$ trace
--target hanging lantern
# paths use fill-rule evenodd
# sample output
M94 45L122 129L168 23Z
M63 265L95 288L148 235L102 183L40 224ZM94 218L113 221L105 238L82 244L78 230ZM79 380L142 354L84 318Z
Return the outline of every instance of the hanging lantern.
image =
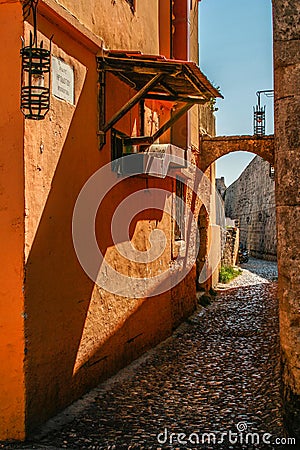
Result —
M259 136L264 136L265 134L265 107L266 106L262 107L260 105L256 105L253 109L254 113L253 119L254 123L254 135Z
M30 119L39 120L43 119L49 110L50 104L50 71L51 49L51 40L50 43L50 50L43 49L43 41L41 42L39 47L34 45L32 33L30 33L30 44L21 48L22 64L21 110L26 118Z
M29 16L31 8L33 15L34 33L30 32L30 38L29 45L26 46L24 40L21 51L22 63L21 90L21 110L26 119L42 120L49 110L50 104L50 78L51 56L51 37L50 42L50 49L48 50L43 47L43 40L38 46L37 39L37 27L36 23L37 11L37 1L28 1L23 4L24 18Z

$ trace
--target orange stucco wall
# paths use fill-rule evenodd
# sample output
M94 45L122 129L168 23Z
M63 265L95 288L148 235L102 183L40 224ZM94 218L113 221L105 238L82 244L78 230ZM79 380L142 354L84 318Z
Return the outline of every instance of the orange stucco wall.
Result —
M78 195L85 182L99 168L110 161L111 156L109 132L107 136L107 145L99 152L97 134L97 75L95 54L52 25L45 17L39 17L39 29L45 42L54 33L52 53L75 68L75 106L51 96L51 108L45 120L40 122L26 121L25 132L25 169L26 279L25 292L27 321L25 330L28 350L26 358L26 400L27 432L31 432L34 428L85 392L170 334L175 323L192 311L195 305L195 296L190 292L185 305L178 306L176 314L172 302L182 300L185 290L183 285L180 291L167 292L159 296L139 300L116 296L95 285L85 274L78 261L73 247L71 231L73 209ZM167 201L172 202L172 182L167 179L161 181L154 179L135 178L126 181L116 188L100 207L96 227L99 244L107 260L117 270L128 276L144 277L147 271L156 271L168 267L171 259L172 222L167 213L149 211L138 216L131 227L132 239L137 249L144 250L148 248L150 232L156 228L164 230L167 238L166 250L158 262L149 265L129 263L119 256L110 236L110 225L113 212L120 201L136 190L160 186L171 192ZM107 119L132 96L133 91L112 76L107 76L107 92L119 95L107 95ZM137 119L138 109L134 109L115 125L121 131L132 134ZM165 109L158 108L162 122L168 118Z
M24 333L23 329L24 305L22 288L23 284L24 217L24 179L23 156L23 117L19 110L20 60L19 54L20 44L20 37L23 33L23 24L20 4L0 1L0 25L1 35L0 58L1 62L0 81L1 98L0 107L0 244L1 248L0 257L0 394L0 439L24 439L25 428L25 399L23 362L24 356Z
M99 152L98 133L98 103L96 53L102 51L97 42L113 48L136 49L155 54L163 47L163 38L159 39L158 0L138 2L134 16L126 2L91 1L88 9L85 2L42 0L38 20L39 38L46 44L53 34L52 54L73 68L75 79L75 105L51 96L51 108L44 121L24 121L19 106L20 64L19 58L20 36L27 38L32 26L25 21L24 34L20 2L1 2L1 30L9 41L1 47L2 61L8 61L0 77L6 97L0 106L1 126L1 169L3 173L3 183L0 214L1 228L2 260L1 308L0 355L5 364L1 368L0 439L24 439L24 425L27 434L100 381L112 374L164 338L195 308L195 269L183 281L163 294L142 299L129 298L110 293L90 280L78 262L72 239L72 218L74 206L80 190L92 174L111 160L110 136L108 132L106 146ZM159 260L151 264L130 263L119 255L110 233L110 223L117 205L129 195L140 189L147 195L147 190L160 187L168 191L165 202L173 209L175 180L135 177L122 182L112 190L99 209L96 222L97 240L106 260L118 271L128 276L144 277L170 267L174 259L174 220L164 211L148 210L135 217L130 228L131 241L138 250L148 250L150 233L156 229L164 231L168 244ZM107 119L134 94L127 85L108 75L106 113ZM170 112L168 105L147 101L146 106L146 129L156 127L168 119ZM138 131L138 109L134 107L114 128L131 135ZM69 10L81 30L77 31L64 19L60 21L59 9L52 13L50 7L63 5L66 18ZM160 142L169 142L171 133L165 133ZM80 35L83 26L90 32L90 37ZM186 144L186 128L180 131Z
M168 58L172 58L171 51L171 23L170 4L170 0L163 0L159 2L159 54L166 56Z
M87 0L59 0L58 3L63 6L73 14L76 18L95 34L103 39L105 48L114 49L139 50L145 53L159 54L159 23L158 19L159 15L159 0L145 0L136 2L136 10L134 14L131 12L129 4L123 0L119 1L97 0L89 0L89 6L87 7Z

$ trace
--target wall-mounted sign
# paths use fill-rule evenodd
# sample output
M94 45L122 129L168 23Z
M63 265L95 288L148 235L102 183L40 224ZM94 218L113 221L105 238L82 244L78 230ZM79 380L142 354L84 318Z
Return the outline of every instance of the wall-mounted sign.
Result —
M54 96L64 100L73 105L74 105L74 71L73 67L56 57L52 56L52 93Z

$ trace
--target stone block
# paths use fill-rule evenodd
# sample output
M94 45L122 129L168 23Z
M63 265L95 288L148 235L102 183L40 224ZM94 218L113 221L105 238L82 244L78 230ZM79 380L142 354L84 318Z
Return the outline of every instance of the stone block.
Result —
M299 62L300 48L300 39L295 41L284 41L286 42L278 41L274 41L274 67L275 71L278 67L290 66L292 64L296 64Z
M298 62L291 66L279 67L276 69L275 74L274 84L275 90L275 103L277 98L278 99L289 97L289 96L294 97L295 93L300 92L300 79L299 75L300 71L300 62L298 58Z
M276 154L276 202L278 206L300 205L300 187L299 183L300 163L300 155L298 151L293 150L287 151L283 151L284 146L280 146L279 150ZM282 141L279 137L278 142ZM296 213L291 214L295 215Z
M276 124L275 128L276 132L275 145L275 152L282 151L288 152L292 150L300 149L300 133L299 129L300 119L300 96L299 95L291 95L285 98L275 100L275 118Z
M278 248L278 255L279 267L285 267L285 263L292 271L293 267L300 269L299 263L300 259L299 248L300 250L300 233L295 232L300 222L300 206L277 206L277 226ZM283 274L287 276L290 274Z
M273 0L273 19L274 41L283 41L283 46L288 41L294 41L300 39L300 4L298 0Z
M284 384L290 387L298 396L300 393L300 318L299 314L300 302L300 257L299 253L300 243L300 238L299 233L294 232L299 223L300 217L300 206L296 207L277 207L278 238L279 242L278 249L279 277L278 282L278 292L280 303L280 318L281 344L282 350L285 356L283 363L283 378Z

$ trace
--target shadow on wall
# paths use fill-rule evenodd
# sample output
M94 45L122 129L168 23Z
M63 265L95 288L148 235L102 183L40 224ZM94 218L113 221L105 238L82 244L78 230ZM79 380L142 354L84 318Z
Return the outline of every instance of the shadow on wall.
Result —
M171 333L172 325L170 296L154 297L147 301L113 297L97 291L94 284L85 274L78 261L74 250L72 238L72 220L73 208L79 192L93 165L95 171L99 165L97 150L97 142L88 142L84 133L79 137L78 131L82 125L82 114L88 112L85 97L82 95L77 106L52 182L52 186L39 223L26 264L26 279L25 290L27 319L26 326L27 353L25 362L26 366L26 380L28 433L101 380L107 377ZM107 238L105 246L102 250L104 255L111 243ZM100 217L98 222L109 223L109 217ZM159 220L159 215L151 213L148 219ZM78 360L78 350L84 355L83 362ZM131 189L136 188L135 182L131 182ZM85 331L86 337L83 345L82 338ZM76 138L80 140L74 147L74 142ZM89 158L91 162L87 163L83 160ZM92 136L97 136L94 129ZM89 121L89 113L85 120ZM90 324L86 330L86 323Z
M27 346L25 362L27 434L29 434L49 418L103 380L171 334L173 326L193 311L196 299L185 291L186 282L182 282L179 287L159 296L138 300L115 296L100 289L87 277L79 263L73 246L72 235L72 221L73 209L78 195L84 183L99 167L107 162L108 156L105 149L99 155L96 134L97 103L90 103L96 94L97 72L92 54L85 84L74 113L51 183L51 187L29 253L26 266L25 294L26 312L25 330ZM97 219L103 255L111 252L112 243L108 230L114 205L106 201L106 214L99 212ZM145 180L128 179L126 190L120 191L118 201L137 189L145 188ZM161 213L151 210L143 219L156 222L161 220ZM137 217L132 224L130 231L134 235L141 218ZM194 273L188 276L194 283Z

